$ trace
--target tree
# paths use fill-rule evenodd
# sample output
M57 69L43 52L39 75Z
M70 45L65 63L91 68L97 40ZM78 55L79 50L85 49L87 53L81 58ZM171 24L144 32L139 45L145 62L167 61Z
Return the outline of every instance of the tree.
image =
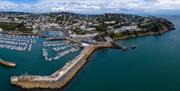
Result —
M102 32L107 31L107 25L104 23L100 23L102 24L98 24L100 25L96 27L96 30Z

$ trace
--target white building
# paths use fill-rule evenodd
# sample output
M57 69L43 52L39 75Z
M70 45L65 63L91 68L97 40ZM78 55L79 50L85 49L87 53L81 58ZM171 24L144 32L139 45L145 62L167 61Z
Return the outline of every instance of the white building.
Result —
M117 28L113 30L114 33L118 33L123 32L128 30L129 31L136 31L138 29L137 25L132 25L130 26L122 26L121 28Z
M81 30L85 30L87 28L83 25L81 26L80 27Z
M4 31L2 30L4 29L0 28L0 32Z
M58 27L59 25L55 23L47 23L48 26L51 26Z
M91 34L79 35L74 34L70 35L70 37L75 38L90 38L94 37L98 35L98 33L95 33Z
M90 45L86 43L82 43L81 46L86 47Z
M96 30L96 28L86 28L86 31L91 31Z
M115 24L117 22L115 21L107 21L103 23L107 24Z

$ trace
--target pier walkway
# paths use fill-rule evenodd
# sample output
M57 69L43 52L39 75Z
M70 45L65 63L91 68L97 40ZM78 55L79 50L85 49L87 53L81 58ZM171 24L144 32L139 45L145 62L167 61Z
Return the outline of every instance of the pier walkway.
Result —
M84 48L78 56L77 56L72 60L67 63L60 69L54 73L49 76L32 76L28 75L24 76L12 76L11 79L11 84L13 84L19 86L23 88L29 89L34 88L50 88L52 89L61 88L67 84L76 74L87 61L88 57L97 49L99 48L110 47L114 47L111 43L103 42L99 43L95 44L97 45L90 45Z

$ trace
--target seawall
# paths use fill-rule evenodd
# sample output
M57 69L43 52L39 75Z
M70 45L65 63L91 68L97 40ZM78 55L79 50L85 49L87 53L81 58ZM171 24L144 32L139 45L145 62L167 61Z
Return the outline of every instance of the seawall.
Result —
M12 76L11 79L11 84L16 85L22 88L30 89L35 88L50 88L52 89L61 88L68 84L68 83L76 74L87 61L88 57L92 55L91 54L97 49L102 48L116 47L115 46L111 44L113 43L102 42L95 45L90 45L84 48L79 55L72 60L67 63L60 69L54 73L49 76L29 76L31 75L25 76Z

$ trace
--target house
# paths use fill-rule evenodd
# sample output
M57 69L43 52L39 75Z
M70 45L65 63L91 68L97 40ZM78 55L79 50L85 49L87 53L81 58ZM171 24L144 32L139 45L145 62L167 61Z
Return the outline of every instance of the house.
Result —
M2 30L4 29L0 28L0 32L4 31Z
M136 31L138 29L137 25L132 25L130 26L123 26L119 28L115 28L113 31L114 33L118 33L126 31Z
M107 24L115 24L117 22L115 21L107 21L103 23Z

